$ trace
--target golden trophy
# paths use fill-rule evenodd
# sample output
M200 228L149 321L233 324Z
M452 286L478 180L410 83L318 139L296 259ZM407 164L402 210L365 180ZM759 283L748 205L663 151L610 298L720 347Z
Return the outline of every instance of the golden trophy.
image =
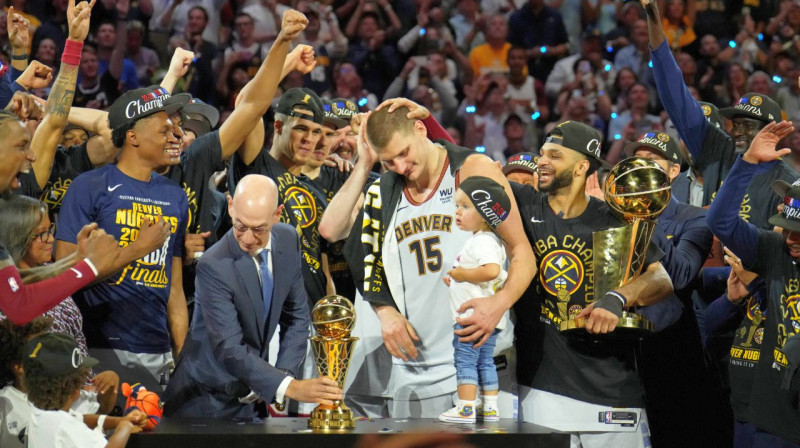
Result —
M321 299L312 309L312 323L318 335L309 337L311 343L317 368L320 376L326 376L337 381L339 387L343 389L355 344L358 339L349 336L354 326L356 317L354 308L351 302L344 297L337 295L330 295ZM317 430L346 430L355 428L355 422L352 411L340 400L336 400L333 405L319 405L312 411L308 423L309 428Z
M670 180L666 172L653 160L636 157L632 157L622 161L612 168L604 183L605 199L610 208L623 217L629 224L622 227L593 232L593 261L595 297L602 297L608 292L628 283L640 275L645 263L648 249L656 224L655 218L668 206L671 196ZM616 327L641 332L653 331L653 324L641 315L624 310ZM573 318L562 321L560 328L563 331L585 328L586 318Z

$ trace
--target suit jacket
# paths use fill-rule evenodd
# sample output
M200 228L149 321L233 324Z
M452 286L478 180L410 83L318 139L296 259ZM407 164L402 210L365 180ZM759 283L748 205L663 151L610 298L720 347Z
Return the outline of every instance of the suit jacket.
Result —
M270 313L265 317L259 276L252 257L241 249L231 230L222 239L207 250L197 265L195 308L188 339L165 393L165 414L188 417L251 417L255 415L253 406L239 403L238 398L245 396L252 390L267 402L272 401L280 384L287 375L295 376L304 357L310 322L310 313L302 275L299 239L294 229L286 224L276 224L271 231L273 290ZM269 342L279 323L281 328L279 353L275 367L267 363Z

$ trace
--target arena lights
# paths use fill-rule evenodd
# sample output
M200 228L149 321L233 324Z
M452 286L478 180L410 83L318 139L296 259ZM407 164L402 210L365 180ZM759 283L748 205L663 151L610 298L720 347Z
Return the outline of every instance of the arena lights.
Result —
M471 114L475 113L476 109L476 106L472 105L469 105L465 107L465 111L467 114Z
M358 102L359 107L365 107L368 103L368 99L365 97L363 97L359 99Z
M616 119L618 116L619 115L615 112L612 112L610 116L612 119Z
M778 76L779 75L774 75L772 78L773 82L778 83L778 84L782 83L782 77Z
M731 40L730 42L729 40L729 46L732 48L736 48L737 45L735 41Z
M532 114L531 115L531 119L535 121L539 118L540 118L541 115L539 111L537 111Z
M484 146L480 145L482 146L477 146L475 147L475 151L479 153L485 153L486 151L486 150L485 146Z
M604 69L607 73L608 72L611 70L612 67L611 64L605 64Z
M542 54L546 54L547 52L547 47L545 46L541 46L540 49L540 53Z

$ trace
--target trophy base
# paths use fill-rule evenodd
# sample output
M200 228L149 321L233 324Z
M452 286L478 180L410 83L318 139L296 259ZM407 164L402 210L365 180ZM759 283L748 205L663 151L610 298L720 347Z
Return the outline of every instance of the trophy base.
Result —
M616 334L629 336L642 337L653 332L653 323L643 316L632 312L623 311L618 323L612 334ZM573 334L586 333L585 329L587 318L584 317L578 318L577 317L560 322L560 331L569 334Z
M350 430L355 428L355 422L352 410L339 401L334 406L319 405L313 410L308 421L308 428L316 430L330 430L334 431L343 430Z

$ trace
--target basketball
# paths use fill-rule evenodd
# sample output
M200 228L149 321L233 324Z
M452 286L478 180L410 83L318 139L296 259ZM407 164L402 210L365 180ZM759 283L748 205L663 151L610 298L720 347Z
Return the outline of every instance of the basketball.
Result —
M312 309L312 323L317 332L321 336L331 338L343 338L348 337L354 327L355 319L355 311L351 302L344 297L337 295L323 297Z
M147 422L143 430L152 430L159 424L163 413L163 407L159 396L155 392L149 391L143 386L136 384L132 386L127 383L123 383L121 388L123 396L127 397L124 414L126 415L135 409L138 409L147 415Z
M620 162L611 169L605 181L605 196L607 204L616 212L620 214L628 221L634 218L645 219L655 219L666 207L669 203L671 195L670 179L665 171L653 160L637 157L631 157Z

